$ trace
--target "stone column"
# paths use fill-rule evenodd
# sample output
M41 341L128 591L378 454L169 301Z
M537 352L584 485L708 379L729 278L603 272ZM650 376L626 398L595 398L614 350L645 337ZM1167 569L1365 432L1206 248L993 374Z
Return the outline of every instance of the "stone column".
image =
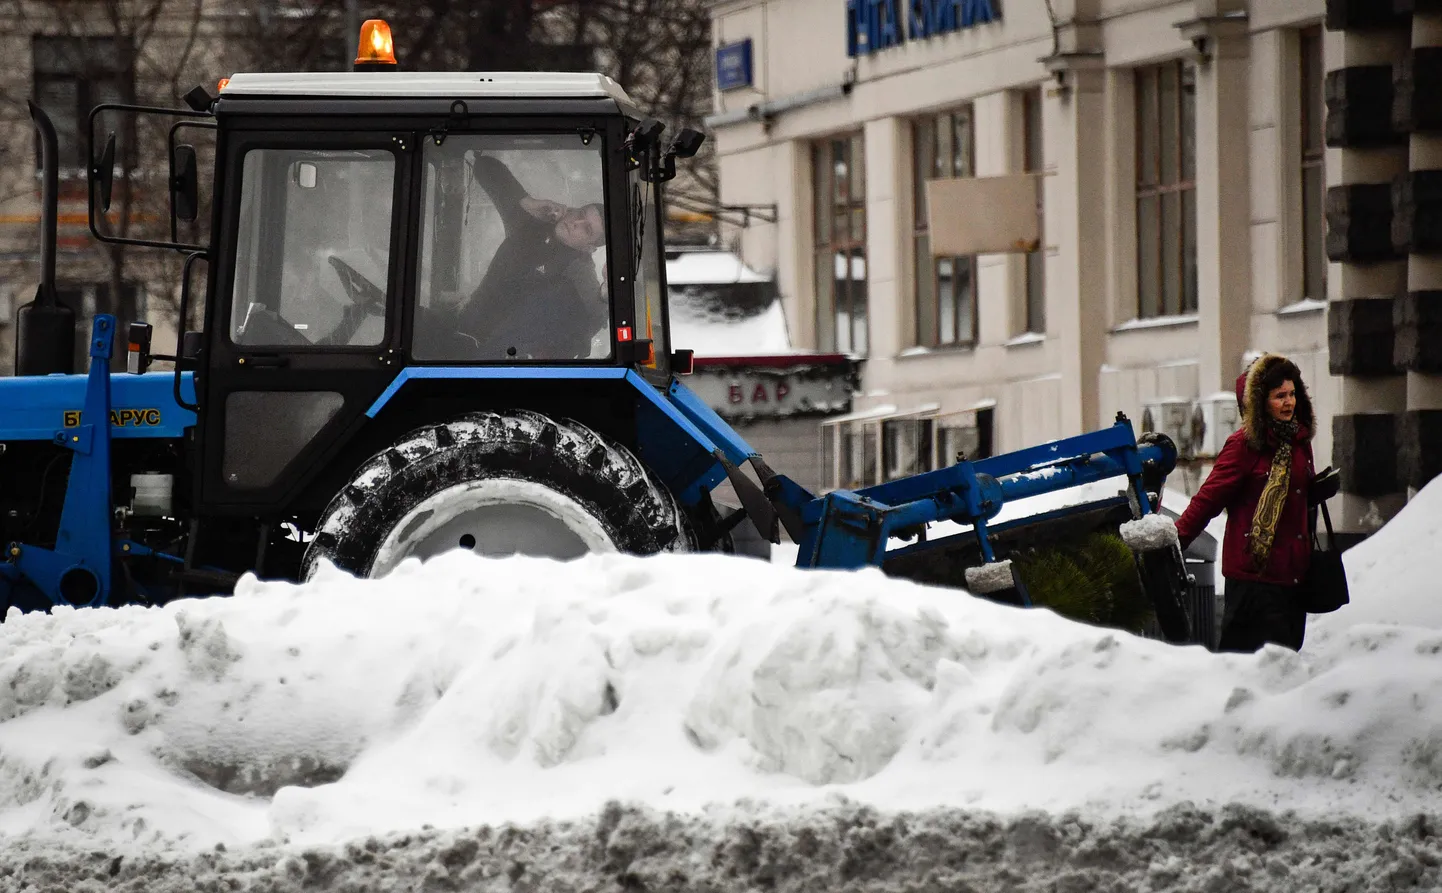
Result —
M1044 178L1045 244L1057 247L1057 254L1046 259L1046 314L1049 331L1075 334L1075 338L1061 337L1060 430L1074 435L1112 421L1099 419L1099 376L1106 344L1106 254L1105 227L1097 225L1098 215L1106 206L1106 178L1098 175L1106 166L1106 84L1100 54L1049 59L1046 64L1061 81L1043 87L1043 128L1047 136L1048 163L1056 175Z
M907 345L901 329L903 303L907 301L901 259L903 244L898 202L910 167L903 156L902 121L897 118L881 118L864 124L866 211L866 273L868 328L868 371L870 376L884 375L893 367L897 353Z
M1407 262L1392 241L1392 181L1408 169L1407 139L1392 126L1392 63L1408 51L1410 35L1407 17L1394 14L1391 3L1374 0L1328 0L1325 40L1327 123L1327 254L1332 263L1328 280L1329 367L1332 374L1341 376L1340 401L1333 417L1333 457L1342 477L1342 499L1333 502L1334 518L1346 540L1352 543L1376 530L1399 510L1406 500L1405 487L1399 483L1397 434L1406 402L1406 379L1393 357L1394 307L1407 290Z
M1249 77L1249 40L1246 19L1217 16L1181 24L1178 30L1198 48L1196 68L1196 212L1197 224L1199 379L1200 394L1231 391L1242 368L1242 356L1249 346L1251 305L1251 239Z
M1413 494L1442 472L1442 109L1437 106L1442 84L1442 3L1418 4L1412 23L1412 49L1395 65L1393 119L1395 129L1410 134L1409 172L1394 184L1394 248L1409 252L1406 294L1401 295L1394 307L1394 362L1406 375L1406 406L1397 426L1399 484Z

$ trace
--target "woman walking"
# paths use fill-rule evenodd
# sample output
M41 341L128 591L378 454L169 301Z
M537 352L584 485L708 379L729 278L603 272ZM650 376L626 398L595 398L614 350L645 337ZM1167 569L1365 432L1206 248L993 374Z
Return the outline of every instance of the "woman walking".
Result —
M1303 644L1306 616L1302 595L1311 555L1309 499L1315 475L1311 442L1314 426L1313 408L1298 368L1285 357L1268 353L1257 359L1237 381L1237 394L1243 425L1227 440L1206 480L1176 524L1184 550L1217 514L1227 511L1222 553L1222 573L1225 580L1225 605L1220 651L1255 652L1268 642L1299 650Z

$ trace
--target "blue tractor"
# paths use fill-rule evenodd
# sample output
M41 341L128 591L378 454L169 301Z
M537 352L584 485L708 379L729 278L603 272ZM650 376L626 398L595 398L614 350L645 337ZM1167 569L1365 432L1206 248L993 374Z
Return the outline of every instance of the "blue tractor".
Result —
M1027 605L1027 588L1008 563L1014 551L1151 516L1177 453L1165 438L1136 439L1126 418L1101 431L871 487L816 496L774 470L683 383L692 358L668 342L661 190L703 138L687 129L669 141L612 80L595 74L403 74L383 57L344 73L238 74L214 95L198 86L179 110L102 104L90 116L91 147L102 112L170 117L170 239L124 238L103 225L111 202L114 134L91 162L90 226L97 239L183 253L176 352L152 353L150 325L94 318L86 370L75 370L75 317L55 296L56 140L43 111L33 109L44 152L41 288L18 313L16 376L0 381L0 611L163 603L187 595L228 594L242 574L305 581L326 561L360 577L383 576L403 560L463 548L494 556L518 552L566 558L601 549L638 554L729 549L734 528L747 522L774 544L784 528L805 567L872 567ZM1185 566L1174 540L1135 545L1135 572L1168 639L1186 641ZM1123 487L1115 498L989 526L1008 501L1112 477ZM179 238L204 206L197 150L178 141L187 128L214 133L208 235L191 245ZM966 523L966 532L927 541L929 521ZM728 480L739 507L720 506L711 494ZM198 263L207 270L203 303L189 288Z

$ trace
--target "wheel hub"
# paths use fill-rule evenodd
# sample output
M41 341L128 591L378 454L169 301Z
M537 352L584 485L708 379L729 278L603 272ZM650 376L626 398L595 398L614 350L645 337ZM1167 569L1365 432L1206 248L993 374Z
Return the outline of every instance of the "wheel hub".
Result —
M458 484L444 489L423 500L396 523L378 548L369 576L382 577L407 557L417 557L424 560L455 549L464 549L495 558L521 554L565 560L575 559L589 552L616 551L613 540L593 514L575 500L541 484L523 480L494 478Z

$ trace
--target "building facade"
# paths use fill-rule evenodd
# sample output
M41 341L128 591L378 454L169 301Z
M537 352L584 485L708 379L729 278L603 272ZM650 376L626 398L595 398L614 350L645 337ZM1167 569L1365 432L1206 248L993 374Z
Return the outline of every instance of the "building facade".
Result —
M719 0L712 6L717 65L716 112L707 120L717 139L723 206L761 209L761 217L728 234L750 265L775 272L798 344L864 357L861 387L850 415L829 421L821 439L833 486L866 484L969 456L1010 450L1110 424L1122 411L1138 426L1169 432L1187 457L1177 487L1192 491L1236 422L1235 379L1258 352L1284 352L1300 366L1318 411L1315 449L1319 469L1334 461L1333 415L1348 412L1346 370L1328 361L1328 301L1353 275L1328 242L1328 187L1349 175L1328 134L1327 72L1343 66L1344 34L1329 29L1325 0L1036 0ZM993 177L1032 173L1041 238L1008 253L940 257L931 247L928 181ZM1346 499L1343 529L1366 534L1398 509L1397 499ZM982 204L952 213L988 215Z
M91 319L96 312L115 313L122 321L147 320L155 326L155 352L172 353L176 343L176 305L182 256L174 251L100 244L90 233L87 170L90 161L89 116L92 108L105 102L181 108L181 95L200 84L215 92L218 80L234 71L238 37L249 34L251 17L220 1L139 3L134 0L13 0L0 4L0 46L10 63L0 75L0 298L0 375L13 373L16 310L35 298L39 279L41 181L39 140L26 105L30 100L46 112L56 129L58 146L57 298L75 311L77 322L76 370L84 371ZM104 232L133 238L170 239L168 128L173 121L152 116L136 119L105 112L96 123L97 144L113 131L117 138L111 208L97 224ZM177 223L177 239L192 243L204 241L208 203L195 223ZM191 129L180 132L179 142L196 144L208 172L210 134ZM203 265L194 280L203 287Z

